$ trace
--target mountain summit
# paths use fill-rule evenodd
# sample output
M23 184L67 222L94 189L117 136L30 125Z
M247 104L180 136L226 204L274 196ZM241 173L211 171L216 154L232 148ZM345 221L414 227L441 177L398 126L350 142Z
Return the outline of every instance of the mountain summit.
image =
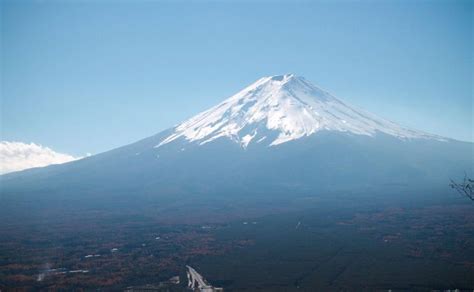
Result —
M293 74L286 74L261 78L249 86L217 105L183 122L175 128L174 132L157 145L158 147L182 137L191 142L195 142L202 145L223 137L233 140L245 148L251 143L266 143L270 147L311 135L322 130L345 132L360 135L372 136L379 132L403 139L412 138L439 139L443 138L406 128L362 110L353 108L327 92L312 84L302 77L298 77Z

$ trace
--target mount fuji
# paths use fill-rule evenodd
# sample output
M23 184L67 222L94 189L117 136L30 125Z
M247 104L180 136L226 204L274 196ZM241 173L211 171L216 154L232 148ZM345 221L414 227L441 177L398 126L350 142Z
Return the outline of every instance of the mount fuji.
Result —
M436 191L446 189L450 179L473 169L473 143L463 142L407 128L347 104L301 77L288 74L262 78L219 104L169 129L134 143L100 154L64 164L32 169L0 176L2 201L20 198L57 198L94 199L118 197L134 200L141 198L158 198L168 202L183 198L220 198L233 199L281 196L318 195L337 192L394 190L394 192L423 190Z

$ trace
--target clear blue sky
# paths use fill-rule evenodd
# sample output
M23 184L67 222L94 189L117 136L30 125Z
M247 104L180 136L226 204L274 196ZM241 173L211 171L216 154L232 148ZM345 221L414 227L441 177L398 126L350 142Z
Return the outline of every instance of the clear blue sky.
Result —
M105 151L157 133L217 103L260 77L291 72L304 77L350 103L405 125L433 133L463 140L473 140L473 1L371 1L367 2L231 1L98 1L1 1L2 140L40 143L57 151L80 155Z

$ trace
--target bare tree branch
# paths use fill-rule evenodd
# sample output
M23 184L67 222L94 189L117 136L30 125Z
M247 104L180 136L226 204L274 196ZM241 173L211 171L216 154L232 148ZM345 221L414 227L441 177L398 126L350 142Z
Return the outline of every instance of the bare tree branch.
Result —
M450 187L454 189L462 195L465 196L471 200L474 201L474 180L469 178L466 173L463 180L460 184L451 179Z

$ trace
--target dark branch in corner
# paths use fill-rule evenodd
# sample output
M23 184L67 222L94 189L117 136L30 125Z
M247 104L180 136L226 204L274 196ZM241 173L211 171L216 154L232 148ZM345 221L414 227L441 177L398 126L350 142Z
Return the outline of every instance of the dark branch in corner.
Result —
M450 187L454 189L462 195L467 197L471 200L474 201L474 180L469 178L466 173L463 180L460 184L451 179Z

